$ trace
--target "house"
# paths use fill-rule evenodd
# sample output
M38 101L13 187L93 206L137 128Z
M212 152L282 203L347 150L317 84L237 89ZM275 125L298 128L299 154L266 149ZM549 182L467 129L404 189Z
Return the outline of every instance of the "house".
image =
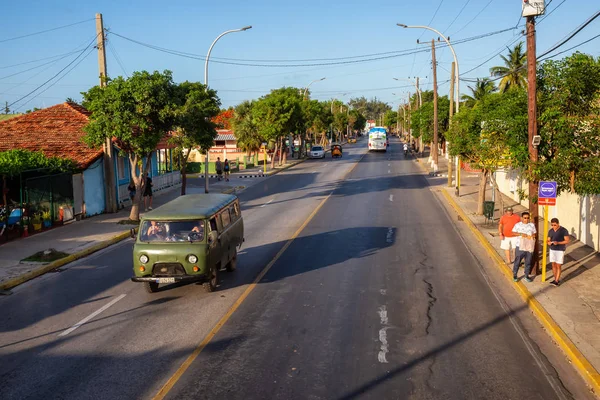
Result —
M233 131L228 129L219 129L217 132L217 136L214 141L214 146L209 151L209 162L215 162L219 157L222 161L226 159L233 160L242 160L246 154L243 150L237 147L237 140ZM193 150L190 156L190 161L195 162L204 162L204 155L197 150Z
M82 130L89 120L90 112L75 103L63 103L0 122L0 152L18 148L33 151L41 151L48 157L54 156L74 160L80 172L67 177L49 176L27 176L21 186L27 188L27 196L23 201L34 207L42 205L53 213L55 221L61 215L63 222L74 216L86 217L102 213L106 210L104 159L104 148L90 148L82 141L86 133ZM155 191L171 186L180 184L180 171L173 171L173 148L165 138L160 142L152 156L150 175L153 180ZM126 155L113 144L115 183L116 203L123 206L129 201L127 190L130 178L129 162ZM48 182L56 181L55 187L48 186Z

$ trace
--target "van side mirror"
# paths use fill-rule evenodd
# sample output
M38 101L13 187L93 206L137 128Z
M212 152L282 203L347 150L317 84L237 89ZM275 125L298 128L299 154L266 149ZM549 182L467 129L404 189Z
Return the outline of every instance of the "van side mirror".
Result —
M211 231L208 235L208 242L209 244L214 242L217 241L218 237L218 232L214 231Z
M136 232L135 228L131 228L130 233L130 237L135 239L136 237Z

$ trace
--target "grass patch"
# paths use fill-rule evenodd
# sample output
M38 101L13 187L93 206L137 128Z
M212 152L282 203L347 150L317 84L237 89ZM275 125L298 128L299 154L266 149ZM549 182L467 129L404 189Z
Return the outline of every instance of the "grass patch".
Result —
M54 249L50 249L42 251L35 253L35 254L24 259L21 261L38 262L50 262L69 256L68 253L58 251Z
M133 225L138 226L140 222L139 220L135 220L125 219L126 220L122 220L118 221L118 224L121 225Z

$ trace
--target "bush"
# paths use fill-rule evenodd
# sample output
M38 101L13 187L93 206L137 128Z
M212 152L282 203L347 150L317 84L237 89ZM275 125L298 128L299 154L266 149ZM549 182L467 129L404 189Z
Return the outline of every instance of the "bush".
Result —
M201 171L202 163L198 162L188 162L186 166L186 170L185 172L189 174L192 173L200 173Z

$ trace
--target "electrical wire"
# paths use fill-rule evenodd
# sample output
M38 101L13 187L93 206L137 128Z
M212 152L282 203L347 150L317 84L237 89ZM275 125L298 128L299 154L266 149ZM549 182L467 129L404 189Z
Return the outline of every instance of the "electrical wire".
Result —
M547 18L555 11L567 1L565 0L564 0L560 3L554 8L549 12L542 17L537 23L538 24L539 24L545 20ZM553 1L550 1L545 7L547 8L551 3Z
M11 103L11 104L7 106L10 107L15 104L34 93L44 86L59 75L65 70L78 60L84 53L86 51L93 45L98 35L97 34L94 38L83 51L79 53L75 59L74 59L62 69L46 81L24 96L23 96L17 100Z
M106 39L106 43L108 43L108 47L111 53L121 68L126 77L129 78L129 76L124 67L122 62L111 41L107 40Z
M321 66L342 65L355 64L394 58L419 53L429 52L427 49L419 50L414 50L406 49L392 52L378 53L376 54L387 54L374 57L369 55L346 57L330 60L339 60L328 62L296 64L268 64L245 62L250 60L239 59L240 62L220 61L211 58L210 62L229 65L257 67L278 68ZM112 31L108 33L139 45L170 54L182 57L206 61L205 57L200 55L169 49L146 43L121 35ZM511 27L503 30L487 33L456 41L455 45L464 43L505 32L514 29ZM260 60L263 62L276 62L272 60ZM439 47L448 47L445 43ZM309 62L314 59L301 61ZM361 59L355 59L360 57L368 57Z
M8 78L28 72L42 67L47 65L56 63L58 61L62 60L75 53L74 51L73 53L69 53L66 55L55 60L47 62L31 68L21 71L8 75L1 77L0 76L0 80L2 80ZM77 51L81 53L81 50Z
M74 65L71 68L40 92L32 97L28 100L15 108L15 110L17 110L21 108L27 104L34 99L37 98L48 90L55 85L72 71L87 58L91 54L94 52L94 47L90 47L92 48L89 48L88 53L82 58Z
M469 4L471 0L467 0L466 2L460 10L458 14L456 16L444 31L448 31L450 28L456 21L465 9L468 4Z
M593 15L581 25L577 28L567 37L555 45L550 49L538 56L538 58L541 58L552 52L568 42L569 41L593 21L600 16L600 11L598 11Z
M74 23L45 30L28 34L11 38L0 40L0 43L2 43L10 41L28 37L53 31L73 26L94 20L96 19L94 18L90 19L88 19Z
M452 36L453 36L465 29L465 28L478 18L481 13L486 10L489 5L496 0L490 0L474 17L461 28L457 31L452 34Z
M46 60L57 58L62 56L66 56L77 53L82 49L78 49L70 52L56 55L39 59L10 65L6 66L0 66L0 69L6 69L14 67L33 63Z
M588 43L600 37L600 34L591 38L572 47L550 56L548 56L545 58L540 61L542 61L546 59L553 58L557 56L565 53L576 48Z

